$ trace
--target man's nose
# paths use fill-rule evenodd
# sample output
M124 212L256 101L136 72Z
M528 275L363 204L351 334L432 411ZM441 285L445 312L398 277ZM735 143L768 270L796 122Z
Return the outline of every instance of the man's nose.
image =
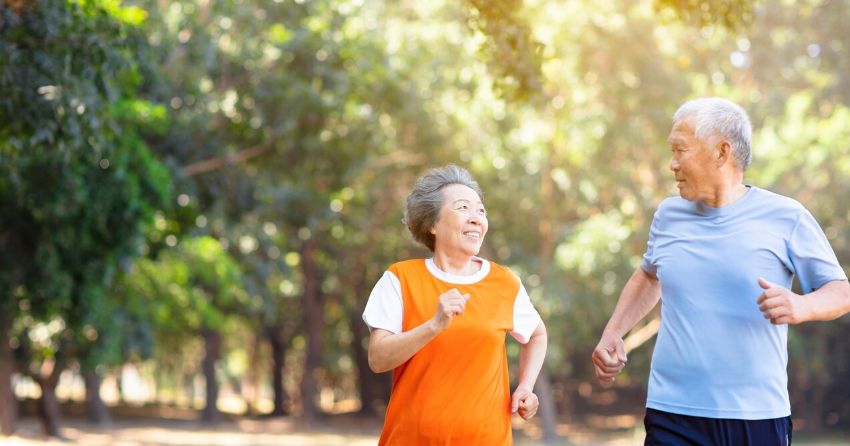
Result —
M671 159L669 163L669 169L675 172L679 170L679 164L675 159Z

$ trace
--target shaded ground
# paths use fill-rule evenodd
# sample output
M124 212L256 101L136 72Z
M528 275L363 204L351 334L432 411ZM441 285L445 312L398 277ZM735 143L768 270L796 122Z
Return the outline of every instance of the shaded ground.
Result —
M223 422L212 427L195 421L177 420L146 420L136 419L115 421L108 427L99 427L78 419L66 419L62 433L67 438L63 440L45 438L40 433L40 427L36 420L31 418L22 419L16 436L0 441L5 446L60 445L113 446L285 446L372 446L376 444L380 426L380 421L350 417L334 417L311 429L298 425L292 418L262 419L245 419ZM626 431L614 432L594 432L561 425L558 429L569 438L558 444L606 446L627 446L643 444L639 432ZM534 438L539 433L533 424L527 433L519 429L514 430L517 446L535 446L544 444Z
M22 419L16 436L0 440L4 446L62 445L109 446L295 446L371 446L377 444L377 436L380 430L380 421L349 416L328 417L320 424L311 428L300 425L292 418L242 419L233 419L211 426L195 421L172 419L122 419L107 427L100 427L76 418L65 419L63 431L66 440L44 438L40 433L40 426L34 418ZM554 444L580 446L635 446L643 444L643 432L640 426L634 427L633 420L597 420L611 424L631 422L630 427L593 427L586 423L581 426L564 424L559 425L558 429L562 439ZM514 427L517 446L543 446L543 442L539 440L540 431L536 424L517 421ZM850 436L814 439L801 435L795 435L794 445L815 446L834 446L850 444Z

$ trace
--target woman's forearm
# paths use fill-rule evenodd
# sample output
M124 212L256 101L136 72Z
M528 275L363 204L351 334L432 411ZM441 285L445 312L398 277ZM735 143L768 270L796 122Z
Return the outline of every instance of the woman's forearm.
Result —
M548 342L546 329L544 323L541 321L526 344L522 344L520 348L519 373L517 388L523 387L532 391L544 361Z
M380 373L391 370L407 361L437 335L440 331L433 322L430 320L408 331L396 334L382 329L374 329L371 334L368 352L368 362L371 370L376 373Z

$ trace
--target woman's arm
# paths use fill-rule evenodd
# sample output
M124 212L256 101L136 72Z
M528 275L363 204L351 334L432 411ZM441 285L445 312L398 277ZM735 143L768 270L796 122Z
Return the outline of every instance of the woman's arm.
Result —
M433 324L429 321L409 331L397 334L381 329L373 329L371 333L368 352L368 362L371 370L376 373L381 373L392 369L408 360L438 334Z
M539 404L537 396L533 392L533 388L543 364L545 357L548 342L545 324L541 321L531 335L529 341L520 346L519 377L517 386L512 397L511 408L512 412L518 412L523 419L529 419L535 415Z
M457 289L452 289L439 296L438 308L433 318L409 331L396 334L384 329L373 329L370 336L368 355L368 362L371 370L376 373L381 373L395 368L408 360L436 336L450 325L453 318L463 313L470 294L461 295Z

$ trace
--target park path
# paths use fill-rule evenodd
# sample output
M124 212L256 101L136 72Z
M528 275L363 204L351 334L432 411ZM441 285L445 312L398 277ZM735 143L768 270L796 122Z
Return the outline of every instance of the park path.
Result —
M76 419L65 419L63 433L65 440L46 438L41 435L38 423L32 417L21 420L16 436L0 438L0 446L222 446L375 446L380 428L380 421L369 419L345 418L328 421L312 429L297 425L291 418L260 419L239 419L222 422L213 426L205 425L195 421L158 419L130 419L113 422L110 427L102 427ZM602 430L561 424L558 431L564 440L554 444L574 446L638 446L643 444L643 433L640 428L634 429ZM798 446L850 446L850 434L840 435L833 434L829 439L819 438L814 439L795 435L794 444ZM538 433L534 424L526 426L528 433L515 431L516 446L544 446L543 442L533 439Z
M341 422L325 423L315 429L306 429L295 424L291 419L246 420L228 421L210 426L193 421L152 419L148 420L133 419L116 421L106 428L76 419L65 420L63 430L64 440L46 438L41 435L36 419L23 419L15 436L0 439L2 446L33 446L37 445L62 446L279 446L376 446L380 424L372 420L345 420ZM604 434L574 431L567 434L568 442L560 443L575 446L636 446L642 444L642 437L634 433ZM517 446L542 446L544 444L517 431L515 436Z

